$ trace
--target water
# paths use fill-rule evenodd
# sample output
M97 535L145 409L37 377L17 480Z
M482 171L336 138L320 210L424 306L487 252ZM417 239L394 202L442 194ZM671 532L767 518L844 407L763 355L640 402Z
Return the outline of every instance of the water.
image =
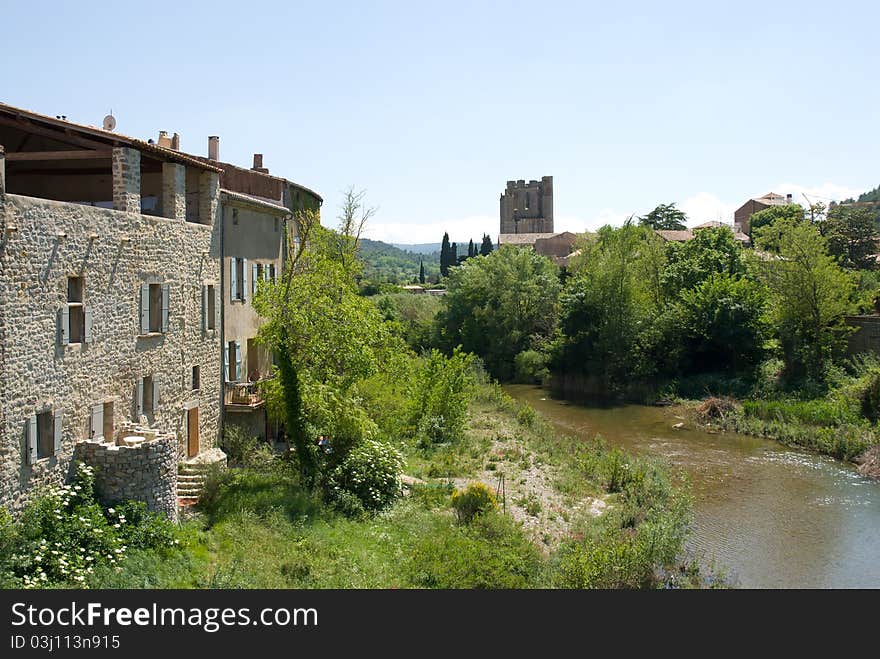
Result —
M880 482L860 476L852 466L832 459L785 447L768 440L728 433L713 434L698 430L675 430L671 426L679 421L668 409L634 405L605 408L592 408L552 399L548 391L523 384L504 387L511 396L532 406L565 433L589 439L600 433L609 445L616 445L636 453L661 456L691 476L696 521L689 546L708 564L714 562L736 586L750 588L880 588Z

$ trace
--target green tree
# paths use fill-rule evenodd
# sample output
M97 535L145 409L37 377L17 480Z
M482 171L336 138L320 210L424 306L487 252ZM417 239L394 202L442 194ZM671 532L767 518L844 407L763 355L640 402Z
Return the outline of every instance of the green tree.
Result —
M742 249L735 239L731 230L726 227L698 229L691 240L683 243L667 242L667 262L661 278L667 297L675 298L682 292L693 288L714 273L733 275L743 274L746 269Z
M492 253L494 247L490 237L486 234L484 234L481 245L480 250L480 255L487 256Z
M804 209L800 204L788 204L773 206L757 212L752 215L749 220L750 232L773 223L778 219L784 219L796 222L803 220L805 216Z
M425 272L424 263L423 261L420 261L419 282L421 284L425 284L426 280Z
M527 348L541 348L552 335L556 326L557 300L560 286L556 268L550 260L532 251L505 245L484 258L469 261L451 273L447 293L444 297L444 308L438 316L441 337L449 353L457 345L480 356L491 373L500 379L508 379L513 375L515 355Z
M794 380L806 377L820 381L824 379L829 364L834 357L842 354L847 334L844 318L853 308L853 297L856 286L856 276L841 269L835 258L828 253L828 243L816 226L811 223L780 219L756 231L756 241L759 248L771 246L778 248L778 257L757 261L756 266L771 295L771 314L773 325L780 347L787 375Z
M458 265L459 261L458 252L458 246L456 242L452 242L450 250L450 266Z
M876 260L870 257L878 252L877 246L880 236L876 219L876 210L870 207L862 207L838 205L830 209L825 220L819 224L820 231L827 240L830 254L836 257L841 264L848 268L871 269L876 268Z
M447 277L449 274L449 267L452 263L450 255L451 249L448 233L444 233L441 245L440 258L440 269L442 277Z
M682 230L686 229L687 215L681 210L676 208L674 203L668 204L661 204L645 216L639 217L639 224L657 230Z

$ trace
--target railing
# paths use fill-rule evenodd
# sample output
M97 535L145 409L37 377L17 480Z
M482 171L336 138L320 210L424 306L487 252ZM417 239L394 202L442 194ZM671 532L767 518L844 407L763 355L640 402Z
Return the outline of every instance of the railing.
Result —
M225 388L224 404L228 407L232 406L245 407L253 409L262 405L264 401L260 393L256 382L239 382L235 383L226 383Z

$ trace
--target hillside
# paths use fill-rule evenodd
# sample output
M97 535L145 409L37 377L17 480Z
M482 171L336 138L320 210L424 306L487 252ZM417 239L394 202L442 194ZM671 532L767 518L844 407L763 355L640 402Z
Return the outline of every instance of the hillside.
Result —
M436 281L439 276L439 243L436 253L423 254L405 250L384 242L365 239L360 239L359 254L364 262L364 278L373 282L378 283L408 284L418 281L420 262L424 263L426 277Z

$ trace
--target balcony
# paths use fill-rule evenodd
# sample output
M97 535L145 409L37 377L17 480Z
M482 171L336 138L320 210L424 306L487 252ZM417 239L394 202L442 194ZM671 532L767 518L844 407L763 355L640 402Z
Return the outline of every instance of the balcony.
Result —
M234 382L225 384L224 406L227 412L249 412L257 409L265 405L265 401L261 396L258 389L257 382Z

